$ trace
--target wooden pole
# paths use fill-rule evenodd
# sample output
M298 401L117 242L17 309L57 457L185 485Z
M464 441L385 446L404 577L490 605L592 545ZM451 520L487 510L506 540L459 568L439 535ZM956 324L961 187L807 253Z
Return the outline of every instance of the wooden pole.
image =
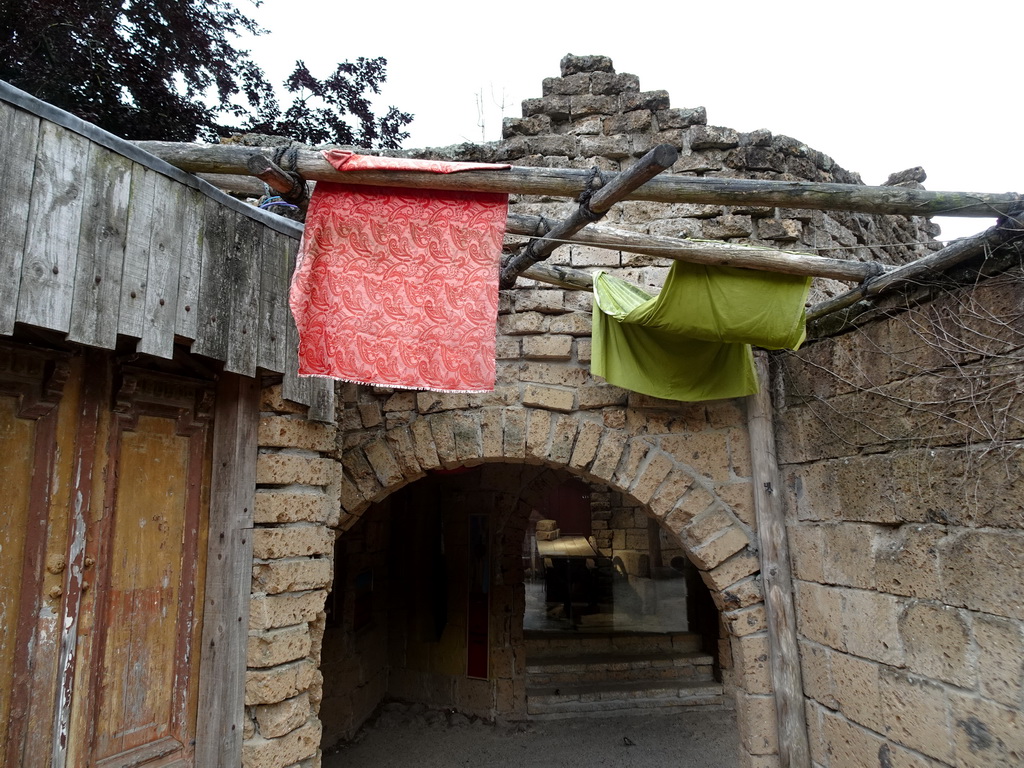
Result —
M1009 215L1005 221L981 234L960 240L929 256L898 268L890 268L874 263L855 262L713 241L695 241L651 236L593 225L566 238L572 242L699 263L715 264L852 281L867 280L863 285L812 307L807 311L807 320L811 321L903 284L938 272L1019 237L1020 213L1015 212L1020 203L1012 204L1006 200L1021 200L1021 195L1011 195L995 196L1005 198L996 208L1005 207ZM570 268L536 265L522 273L526 277L573 290L592 290L592 277L586 272ZM506 225L508 233L530 236L550 235L555 223L545 217L510 214ZM206 179L231 191L260 195L263 189L249 175L211 174ZM194 146L160 142L139 142L149 150L150 143L175 148ZM872 188L852 186L854 190L866 191ZM851 185L825 185L849 189ZM930 193L934 195L961 194L957 193ZM893 213L887 209L877 213Z
M626 172L618 175L609 183L601 188L578 207L568 219L553 226L548 234L532 241L520 252L511 258L502 268L499 283L502 288L510 288L514 286L517 277L524 269L545 259L566 239L600 218L617 202L621 200L632 191L671 166L678 157L677 149L664 143L651 150Z
M898 187L881 187L811 182L769 181L681 176L657 176L628 194L625 199L731 205L755 205L818 210L843 210L879 214L930 216L992 217L1007 212L1024 198L1015 192L1004 194L932 191ZM337 171L316 150L298 151L297 169L306 179L336 181L359 184L561 196L575 198L586 188L589 175L587 170L514 167L508 170L482 171L447 174L387 171ZM208 145L144 141L136 144L181 169L192 173L247 174L246 160L258 149L237 145ZM615 174L607 174L610 183Z
M591 274L585 271L572 268L547 264L542 262L531 266L522 272L522 276L542 282L573 290L593 291L593 278Z
M198 173L197 176L217 188L227 193L244 195L252 197L261 197L265 192L262 181L254 176L238 174L220 174Z
M780 764L783 768L810 768L810 757L797 638L794 594L782 495L782 484L777 461L767 353L758 349L754 354L761 391L747 398L748 419L755 506L770 651L770 665L776 705Z
M800 275L824 277L851 282L859 282L871 276L883 273L886 267L878 262L859 262L821 257L814 255L716 241L692 240L647 235L598 225L592 225L567 238L572 242L603 248L657 256L669 259L712 265L738 267ZM506 231L512 234L536 236L549 234L556 223L544 217L511 213L507 218Z
M737 267L829 278L849 282L858 282L886 271L887 267L876 262L860 262L822 257L814 255L732 243L653 236L599 225L591 225L567 238L570 242L608 249L625 251L696 263ZM506 224L508 234L538 237L549 234L558 222L541 216L509 213ZM206 180L232 192L258 196L264 193L262 183L250 176L205 176ZM584 277L585 285L578 281L588 273L568 268L558 268L567 274L578 273L567 287L590 290L589 277ZM540 270L536 274L522 273L527 277L547 282L550 271Z
M280 195L287 202L298 205L304 212L308 206L309 196L309 191L305 181L286 172L269 158L261 154L252 154L247 161L247 167L251 174L261 180Z
M883 293L913 281L931 277L959 263L1024 236L1024 225L1022 214L1018 212L1007 217L996 225L977 235L955 241L943 249L868 281L854 289L813 306L807 312L807 321L813 320L850 306L863 299Z

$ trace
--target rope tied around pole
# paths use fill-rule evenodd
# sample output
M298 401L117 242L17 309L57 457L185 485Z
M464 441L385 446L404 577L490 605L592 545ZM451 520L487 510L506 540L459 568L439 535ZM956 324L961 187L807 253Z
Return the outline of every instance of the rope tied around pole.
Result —
M271 156L272 162L283 170L292 180L292 188L280 195L287 202L303 208L308 204L310 195L306 179L297 171L300 146L291 141L288 145L276 147Z
M869 283L887 273L885 267L881 262L873 261L875 262L863 262L870 271L864 278L861 283L861 286L867 286Z
M597 212L593 211L590 207L590 203L591 199L596 192L606 184L606 180L603 173L599 170L597 166L592 166L586 179L584 187L577 200L580 207L579 211L582 217L586 219L589 223L595 223L599 221L606 215L607 211ZM596 181L600 181L600 185L595 185Z

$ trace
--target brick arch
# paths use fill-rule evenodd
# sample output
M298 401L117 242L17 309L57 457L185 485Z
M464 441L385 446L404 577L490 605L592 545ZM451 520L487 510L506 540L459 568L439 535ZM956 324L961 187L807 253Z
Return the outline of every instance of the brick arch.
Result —
M659 416L652 416L643 430L629 420L642 409L628 409L624 419L608 418L607 410L563 413L537 408L509 405L475 408L465 407L425 414L416 413L401 425L364 430L340 452L341 532L351 527L368 507L434 470L501 462L536 464L558 469L633 497L678 542L698 569L718 608L726 643L720 652L726 685L735 695L738 729L743 748L753 759L777 753L775 700L768 667L768 643L764 602L753 523L753 490L749 466L749 446L742 418L709 419L688 429Z
M341 452L342 531L351 527L370 504L425 476L428 471L495 462L543 464L630 495L679 543L702 574L733 640L744 636L763 621L759 607L763 602L754 532L750 521L752 490L749 477L736 477L735 468L749 466L749 451L745 442L745 431L735 430L736 445L719 432L670 432L636 434L630 426L606 426L600 412L561 413L539 408L509 406L461 409L416 416L400 426L370 432Z

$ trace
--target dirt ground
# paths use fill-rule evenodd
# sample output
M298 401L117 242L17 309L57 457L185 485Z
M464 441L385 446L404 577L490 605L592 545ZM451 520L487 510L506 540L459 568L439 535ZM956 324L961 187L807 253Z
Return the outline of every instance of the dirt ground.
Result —
M651 715L651 714L496 725L470 719L458 713L441 712L414 705L388 704L374 723L364 729L353 741L324 755L323 768L451 768L455 766L523 768L593 768L598 765L624 768L737 768L739 744L734 712L721 710Z

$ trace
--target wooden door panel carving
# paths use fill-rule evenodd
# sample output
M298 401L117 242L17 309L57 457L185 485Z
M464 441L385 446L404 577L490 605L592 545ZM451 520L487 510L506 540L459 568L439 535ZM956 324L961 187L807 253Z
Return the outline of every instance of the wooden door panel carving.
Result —
M170 735L177 713L175 709L176 647L179 634L190 631L188 618L181 609L182 586L190 590L194 552L184 559L184 540L190 523L187 506L189 438L173 435L173 423L152 417L139 418L138 431L121 435L106 573L104 610L101 623L104 649L97 688L96 713L99 722L94 753L98 759L129 752Z
M42 590L57 409L69 371L68 357L60 353L47 353L6 344L0 347L0 477L4 480L0 499L0 680L0 765L18 765L26 755L27 714L31 701L31 677L34 670L33 635L45 606ZM61 568L60 561L49 564L51 571Z
M0 475L9 485L0 502L0 517L4 522L0 530L0 639L0 690L6 693L0 697L0 724L5 724L0 731L0 765L6 765L8 734L6 724L10 722L16 667L19 662L28 661L20 659L18 636L26 540L30 522L30 492L34 451L25 450L25 446L35 446L38 425L32 420L19 419L17 397L0 396Z

